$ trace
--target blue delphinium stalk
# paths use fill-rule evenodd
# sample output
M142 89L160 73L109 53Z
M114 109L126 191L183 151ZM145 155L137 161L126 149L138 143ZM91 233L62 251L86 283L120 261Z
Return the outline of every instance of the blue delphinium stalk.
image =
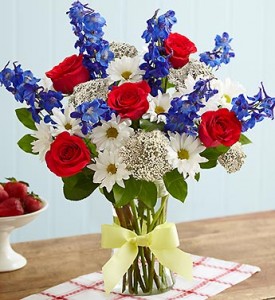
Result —
M172 27L176 22L175 11L170 10L157 18L157 10L152 18L147 21L147 29L143 32L142 37L148 44L148 52L144 56L145 63L141 64L140 69L145 71L143 78L148 81L151 88L151 93L153 96L157 96L159 90L163 92L161 85L162 83L162 79L168 75L170 66L168 61L168 57L165 53L164 48L164 41L169 35L171 31Z
M268 96L262 83L260 89L259 87L259 92L253 97L246 97L242 94L232 99L232 111L234 111L237 116L237 118L241 121L242 125L242 131L244 132L254 127L257 122L261 122L265 118L269 118L274 119L275 98Z
M222 63L227 64L230 62L230 58L234 57L235 55L230 45L230 43L232 40L232 38L230 38L228 33L224 32L222 36L218 35L216 36L215 41L215 46L212 52L208 51L200 54L200 61L213 68L215 67L219 68Z
M25 71L22 69L20 64L13 63L14 68L12 69L8 68L8 63L0 73L0 84L4 85L8 91L12 93L17 101L27 104L29 110L32 114L32 119L38 124L43 117L41 112L45 111L50 114L54 107L62 107L61 100L63 99L63 95L59 92L49 90L45 92L43 87L36 84L41 80L34 77L34 76L30 70Z
M75 44L75 48L79 48L79 53L83 54L83 63L87 68L90 72L91 79L101 78L105 78L107 76L106 71L109 62L114 59L114 55L109 48L109 44L106 40L102 39L104 33L102 29L106 24L105 20L100 14L95 12L93 9L89 8L87 3L84 5L78 1L75 1L67 13L71 19L70 23L72 24L74 33L78 38Z
M114 113L103 99L94 99L94 100L89 102L85 102L76 107L75 111L71 113L71 117L81 119L81 124L80 122L82 134L83 133L85 135L89 132L97 125L100 120L104 120L107 121L111 119L111 114Z
M194 91L184 96L178 98L174 98L171 102L171 107L166 115L166 123L164 127L165 131L177 132L181 134L185 133L189 135L196 136L198 132L196 119L199 119L198 111L204 106L203 101L207 101L219 91L210 88L210 80L205 80L201 79L196 82L194 87Z

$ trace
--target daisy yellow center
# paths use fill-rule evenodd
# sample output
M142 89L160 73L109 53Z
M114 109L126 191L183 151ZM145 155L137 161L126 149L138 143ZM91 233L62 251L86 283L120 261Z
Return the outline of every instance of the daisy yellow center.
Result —
M72 125L68 123L64 126L66 130L68 130L72 129Z
M178 154L178 158L183 160L184 159L188 160L189 158L189 152L185 149L180 149L177 154Z
M107 168L107 172L112 174L116 174L117 170L116 166L114 165L116 164L109 164Z
M156 106L155 108L155 112L156 114L160 114L165 112L164 108L161 106Z
M112 127L110 127L106 132L107 137L110 138L116 138L118 136L118 132L116 128Z
M224 95L225 100L226 98L226 103L231 103L231 97L229 95L225 94Z
M128 80L132 74L133 73L129 71L125 71L120 75L126 80Z

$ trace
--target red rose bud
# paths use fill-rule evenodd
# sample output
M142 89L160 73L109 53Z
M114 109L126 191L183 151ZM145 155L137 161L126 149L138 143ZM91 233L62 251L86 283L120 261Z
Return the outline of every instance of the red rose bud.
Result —
M177 69L181 68L189 62L189 54L194 53L198 50L197 49L194 43L192 42L186 37L178 33L171 33L168 37L164 42L164 46L165 48L166 54L171 55L169 59L170 62L173 68Z
M114 110L123 118L129 118L133 120L139 119L149 108L149 103L147 97L150 91L150 87L146 81L140 81L142 82L133 83L127 82L119 86L115 86L112 90L108 95L107 102L110 108Z
M73 88L77 85L81 83L86 82L90 80L90 75L88 70L84 67L82 63L83 57L82 55L76 56L78 55L72 55L72 56L65 58L61 63L56 66L51 70L45 73L47 77L48 77L52 80L54 89L61 92L65 94L70 94L73 92Z
M223 108L216 111L208 111L204 113L201 117L201 122L199 126L199 137L203 144L207 147L215 147L221 145L227 146L229 147L236 143L240 138L242 126L240 121L237 118L234 112L230 111L226 108Z
M84 141L79 137L71 135L67 132L61 132L52 143L50 149L45 156L46 163L48 167L52 172L58 176L62 177L66 177L74 175L78 173L85 167L89 164L90 160L90 153Z

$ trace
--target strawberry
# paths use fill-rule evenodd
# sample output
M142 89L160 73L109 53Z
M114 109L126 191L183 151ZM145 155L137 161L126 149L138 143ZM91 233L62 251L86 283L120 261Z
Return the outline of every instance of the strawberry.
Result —
M18 181L14 178L8 178L10 181L4 184L4 188L10 197L15 197L21 199L26 195L27 195L28 185L28 184L24 182Z
M0 184L0 203L4 200L8 198L9 198L9 197L8 193L4 190L3 186Z
M40 198L36 194L32 193L31 194L27 194L22 200L24 208L25 213L30 213L41 209L43 205L43 204Z
M24 210L21 203L20 199L13 197L11 197L4 200L0 203L0 217L4 217L21 215L24 214Z

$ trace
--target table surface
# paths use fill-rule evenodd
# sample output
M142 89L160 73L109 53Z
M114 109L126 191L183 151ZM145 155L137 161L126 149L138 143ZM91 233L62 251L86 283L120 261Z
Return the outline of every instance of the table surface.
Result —
M246 300L275 299L275 211L269 211L256 213L181 223L177 224L181 248L190 253L259 266L263 270L250 278L224 291L220 294L210 299L217 300ZM100 234L90 234L64 238L18 243L13 245L14 250L20 253L27 258L28 262L24 268L11 272L0 273L0 300L16 300L43 290L78 276L101 270L102 265L110 258L110 250L100 249Z

